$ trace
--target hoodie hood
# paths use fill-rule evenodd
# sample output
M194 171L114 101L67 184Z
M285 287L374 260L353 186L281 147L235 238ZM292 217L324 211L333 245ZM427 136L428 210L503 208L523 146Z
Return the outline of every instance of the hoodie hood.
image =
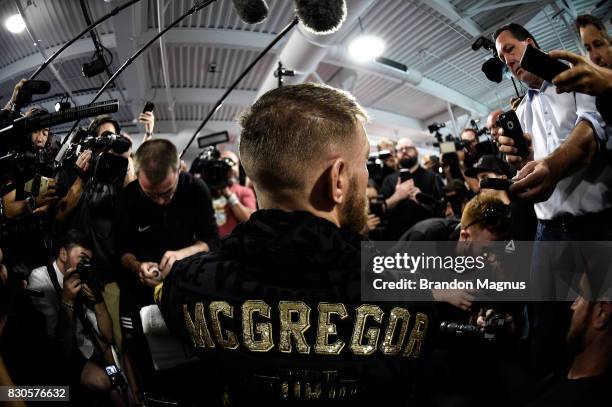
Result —
M305 273L318 273L326 269L359 269L362 236L353 232L341 229L329 221L304 211L287 212L279 210L259 210L253 214L248 221L238 225L230 235L221 242L221 250L233 259L269 269L283 269Z

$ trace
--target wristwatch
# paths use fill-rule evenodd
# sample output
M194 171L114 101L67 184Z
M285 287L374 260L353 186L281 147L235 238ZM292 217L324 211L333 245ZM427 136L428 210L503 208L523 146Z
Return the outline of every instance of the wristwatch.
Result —
M233 193L228 197L228 201L231 206L233 206L239 203L239 198L235 195L237 194Z

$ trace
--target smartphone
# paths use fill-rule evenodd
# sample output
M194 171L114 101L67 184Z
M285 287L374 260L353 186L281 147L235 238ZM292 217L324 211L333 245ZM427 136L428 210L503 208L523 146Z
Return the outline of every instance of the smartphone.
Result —
M402 168L404 169L400 169L399 176L402 183L408 180L412 179L412 175L409 169Z
M49 186L53 179L38 175L24 184L24 190L33 196L37 196L46 194L49 188Z
M513 182L512 180L501 178L486 178L480 181L480 189L490 189L497 190L508 191Z
M562 62L549 56L548 54L530 45L528 45L520 61L520 66L524 69L532 73L549 82L552 82L553 78L562 72L570 68L569 66Z
M498 120L498 124L504 131L504 136L512 138L514 141L514 145L517 149L517 155L525 158L528 154L528 148L526 139L524 138L523 131L517 116L513 109L499 115Z
M153 102L149 101L147 101L143 109L143 113L150 112L151 112L154 110L155 106Z

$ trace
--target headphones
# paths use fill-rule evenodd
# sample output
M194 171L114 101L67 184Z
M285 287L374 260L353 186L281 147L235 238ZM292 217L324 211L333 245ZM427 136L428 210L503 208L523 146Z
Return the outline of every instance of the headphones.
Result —
M95 132L98 127L105 123L112 123L116 130L116 134L120 134L121 128L117 120L113 119L110 115L102 115L96 117L90 124L86 132L91 136L95 137L96 136Z
M509 205L494 205L496 206L491 206L485 209L484 215L468 224L464 229L466 229L473 225L484 222L485 226L498 226L506 225L510 222L511 216L511 209Z

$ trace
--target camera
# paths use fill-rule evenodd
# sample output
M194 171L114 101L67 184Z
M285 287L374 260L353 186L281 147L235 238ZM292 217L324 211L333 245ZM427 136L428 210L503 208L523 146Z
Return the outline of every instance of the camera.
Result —
M89 287L96 297L102 294L103 289L103 285L93 269L91 265L90 259L86 257L82 257L78 264L76 268L75 273L79 274L79 277L82 283L86 284Z
M385 160L386 160L392 157L392 153L387 150L381 150L381 151L370 154L366 163L370 179L378 180L383 178L385 174Z
M506 320L502 314L497 313L486 320L485 325L482 326L466 324L450 321L444 321L440 323L439 330L440 333L450 335L457 337L471 337L483 340L487 342L494 342L500 335L504 333L504 329L506 325Z
M454 137L450 134L444 136L438 131L442 128L446 127L445 123L434 123L428 126L428 131L433 134L436 140L433 144L434 147L438 147L441 155L448 153L454 153L457 151L463 150L466 146L464 142Z
M235 163L230 158L220 158L220 151L213 146L211 146L204 149L194 161L190 169L190 173L199 175L211 190L216 193L222 189L229 186L229 171Z

